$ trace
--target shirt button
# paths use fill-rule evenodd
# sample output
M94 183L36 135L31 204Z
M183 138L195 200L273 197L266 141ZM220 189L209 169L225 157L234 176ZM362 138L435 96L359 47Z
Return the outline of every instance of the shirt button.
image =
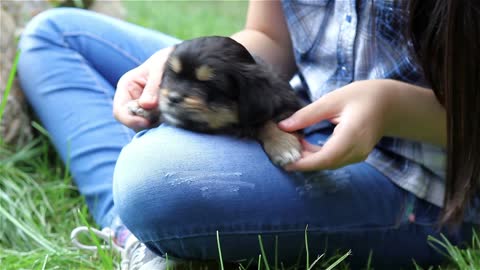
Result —
M341 76L345 77L348 76L348 70L346 66L341 66L340 71Z
M346 17L345 16L347 22L350 23L352 19L352 16L349 14L347 14Z

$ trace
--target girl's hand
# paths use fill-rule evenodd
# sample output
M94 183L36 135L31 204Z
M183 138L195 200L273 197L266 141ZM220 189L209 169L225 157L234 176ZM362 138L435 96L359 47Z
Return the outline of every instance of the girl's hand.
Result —
M444 144L446 131L445 126L445 114L443 108L437 101L431 90L393 80L370 80L355 82L327 94L321 98L298 111L290 117L279 123L279 127L284 130L290 132L301 129L327 119L336 125L333 133L323 147L313 145L303 140L304 151L301 159L294 163L287 165L284 169L302 171L328 169L332 169L358 162L364 161L383 135L424 141L441 145Z
M159 97L158 91L161 80L164 67L166 61L173 48L169 47L161 50L154 54L141 65L127 72L119 79L113 103L113 115L118 121L135 130L139 130L147 128L152 124L145 118L134 115L130 112L127 105L130 101L138 99L138 102L141 107L148 110L158 107Z

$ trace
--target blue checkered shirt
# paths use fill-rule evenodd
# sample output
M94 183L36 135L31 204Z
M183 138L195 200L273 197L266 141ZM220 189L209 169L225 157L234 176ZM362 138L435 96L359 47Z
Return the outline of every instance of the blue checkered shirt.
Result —
M293 44L300 77L310 100L315 100L327 93L352 82L358 80L387 78L428 87L419 64L412 53L412 44L406 38L403 32L408 23L407 0L297 0L293 1L283 0L283 7ZM438 206L442 206L445 189L445 169L446 157L444 149L423 143L396 138L384 137L365 161L375 167L399 186Z

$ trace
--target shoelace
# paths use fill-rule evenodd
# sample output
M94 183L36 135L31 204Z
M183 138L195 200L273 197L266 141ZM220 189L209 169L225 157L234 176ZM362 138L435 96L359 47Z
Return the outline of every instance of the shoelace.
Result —
M71 233L70 237L73 245L80 249L92 251L98 251L98 249L113 249L121 253L125 250L113 241L114 237L114 231L107 227L101 230L101 231L94 228L90 228L85 226L81 226L74 229ZM92 234L97 237L103 240L106 244L98 245L87 245L79 241L79 236L84 234L91 238Z
M107 227L100 230L83 226L74 229L71 233L71 238L72 244L76 247L80 249L96 252L99 248L102 249L112 249L120 253L121 257L120 270L126 270L131 268L130 261L131 261L130 257L132 250L136 248L140 243L137 238L132 235L128 238L124 248L116 244L114 240L114 231L110 228ZM91 238L91 234L103 240L106 243L98 246L94 245L89 245L79 242L79 236L84 234Z

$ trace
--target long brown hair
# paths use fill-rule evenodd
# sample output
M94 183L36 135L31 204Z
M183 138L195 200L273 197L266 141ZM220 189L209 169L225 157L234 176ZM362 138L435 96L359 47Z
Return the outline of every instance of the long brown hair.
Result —
M430 83L438 99L445 107L447 118L447 162L446 189L444 209L441 219L440 224L457 225L461 222L469 202L478 190L480 178L480 5L480 1L472 0L411 0L409 9L410 13L410 32L413 43L423 67L427 79Z

